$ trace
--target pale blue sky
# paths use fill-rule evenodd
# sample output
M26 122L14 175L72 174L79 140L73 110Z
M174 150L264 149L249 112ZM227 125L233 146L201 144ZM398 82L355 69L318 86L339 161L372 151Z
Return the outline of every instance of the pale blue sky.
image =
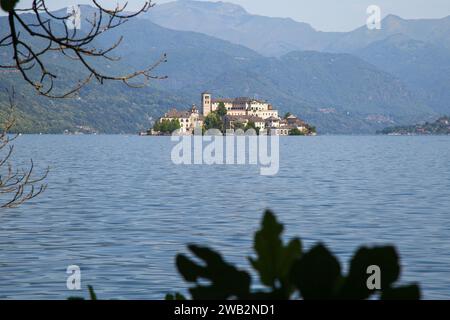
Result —
M420 18L441 18L450 15L450 0L275 0L230 0L226 1L241 5L251 13L279 17L290 17L296 20L309 23L317 29L325 31L349 31L365 24L366 20L366 8L370 5L378 5L381 7L383 16L390 14L395 14L407 19ZM60 0L56 1L47 1L55 8L63 7L69 4L82 3L90 3L90 0ZM143 0L128 0L130 8L136 8L143 3ZM174 1L172 0L156 0L155 3L164 3ZM103 3L117 2L103 0ZM26 3L30 0L22 0Z

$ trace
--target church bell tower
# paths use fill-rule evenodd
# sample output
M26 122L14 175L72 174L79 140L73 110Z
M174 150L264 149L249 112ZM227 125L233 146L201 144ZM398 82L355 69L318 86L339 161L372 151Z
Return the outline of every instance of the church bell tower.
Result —
M205 92L205 93L202 94L202 115L206 117L212 110L212 99L211 94Z

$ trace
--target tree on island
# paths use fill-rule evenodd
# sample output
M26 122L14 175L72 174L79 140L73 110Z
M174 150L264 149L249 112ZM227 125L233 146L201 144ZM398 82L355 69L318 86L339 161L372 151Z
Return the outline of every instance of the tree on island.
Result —
M220 102L216 111L216 112L219 116L220 118L221 116L222 120L227 113L227 110L225 106L224 102Z
M247 129L245 129L246 127L245 123L237 121L233 123L233 128L234 130L238 130L240 129L244 131Z
M317 132L317 130L315 126L310 126L312 125L307 124L306 127L308 131L309 134L316 134Z
M244 129L245 131L253 129L253 131L254 129L259 136L260 128L258 127L256 127L255 123L253 121L249 121L245 127Z
M204 122L204 129L205 131L211 129L217 129L221 131L222 133L225 131L224 128L225 117L227 113L227 110L224 103L220 102L217 109L206 116Z
M223 129L224 125L223 118L216 112L218 111L213 111L206 116L204 122L204 126L205 130L216 129L220 130L221 132L225 131Z
M170 120L166 119L164 119L161 121L154 124L153 130L159 132L166 134L170 134L177 130L181 128L181 125L178 119L174 119Z
M289 133L290 136L304 136L305 134L305 133L297 128L294 128L290 130Z

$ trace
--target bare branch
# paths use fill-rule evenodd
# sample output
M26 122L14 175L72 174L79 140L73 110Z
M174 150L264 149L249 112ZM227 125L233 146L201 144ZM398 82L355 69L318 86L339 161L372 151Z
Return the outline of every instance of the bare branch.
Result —
M11 92L7 91L9 98L9 109L6 118L3 122L3 127L0 133L0 208L14 208L36 197L46 190L47 185L42 183L48 175L49 169L47 168L44 174L36 178L34 176L34 164L32 159L29 169L14 169L10 161L15 147L11 144L19 135L10 135L10 132L16 122L13 112L15 107L14 100L15 95L14 90Z
M101 49L95 48L92 44L94 40L102 34L123 24L129 19L147 11L155 5L149 1L145 1L143 6L138 11L131 13L126 13L127 2L122 6L117 5L114 9L108 9L101 5L96 0L92 0L93 5L97 12L86 19L90 26L84 34L80 35L77 29L69 30L67 23L72 17L71 13L60 17L49 11L45 0L33 0L30 8L22 9L13 9L8 12L8 19L9 33L0 42L0 48L11 49L13 54L11 64L0 65L0 69L16 69L27 83L34 87L39 94L53 98L64 98L71 97L94 78L101 84L108 80L113 81L121 81L130 87L143 87L152 79L165 79L166 77L153 75L154 70L162 63L167 61L165 53L156 62L151 64L145 69L118 76L103 73L93 66L92 58L98 58L110 61L117 61L121 58L109 56L111 52L115 50L121 43L124 38L121 37L109 47ZM89 73L84 79L80 79L72 88L61 94L55 93L55 80L59 77L47 68L43 58L48 52L57 53L79 63ZM25 40L30 37L39 40L45 47L37 49ZM21 13L32 13L36 21L32 23L25 21ZM31 75L34 70L39 70L40 77L36 79ZM20 31L26 35L21 36Z

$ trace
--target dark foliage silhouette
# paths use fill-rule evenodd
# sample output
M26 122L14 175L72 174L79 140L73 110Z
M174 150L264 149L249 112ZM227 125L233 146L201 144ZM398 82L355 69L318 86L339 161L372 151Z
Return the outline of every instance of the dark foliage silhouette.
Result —
M278 222L274 214L268 210L264 216L260 230L256 232L254 239L255 257L249 257L250 263L258 274L260 282L265 286L266 290L253 290L251 274L225 261L221 254L209 248L190 244L187 249L202 263L197 262L182 253L176 257L176 265L184 280L191 284L189 292L193 300L221 300L228 299L251 300L284 300L301 298L305 300L359 300L377 297L382 300L418 300L421 296L418 284L399 286L394 285L399 280L401 268L398 255L394 247L388 246L370 248L360 247L352 257L348 274L343 276L340 263L324 244L319 243L307 251L303 250L301 240L297 237L285 244L281 238L284 226ZM367 271L369 266L378 266L381 272L381 289L368 289L367 281L371 274ZM179 293L166 294L166 300L188 300L185 296ZM98 299L93 289L89 285L89 295L92 300Z
M341 264L325 245L320 243L314 246L309 251L303 251L300 239L296 238L285 244L282 239L283 225L278 222L274 214L267 210L264 216L261 229L255 233L254 246L256 257L249 257L251 265L259 275L260 281L267 289L263 290L252 290L250 273L239 269L225 261L220 254L208 248L194 245L188 245L189 251L203 263L198 263L182 253L176 257L176 265L184 280L191 284L189 292L193 300L216 299L288 299L301 298L306 300L325 299L366 299L378 296L381 299L420 299L420 289L418 285L396 286L395 283L399 280L401 267L396 249L391 246L376 247L372 248L362 247L357 250L350 262L350 267L347 276L342 273ZM371 274L367 269L371 266L377 266L381 272L381 288L372 290L368 288L367 282ZM172 300L186 299L180 293L167 295L165 299Z

